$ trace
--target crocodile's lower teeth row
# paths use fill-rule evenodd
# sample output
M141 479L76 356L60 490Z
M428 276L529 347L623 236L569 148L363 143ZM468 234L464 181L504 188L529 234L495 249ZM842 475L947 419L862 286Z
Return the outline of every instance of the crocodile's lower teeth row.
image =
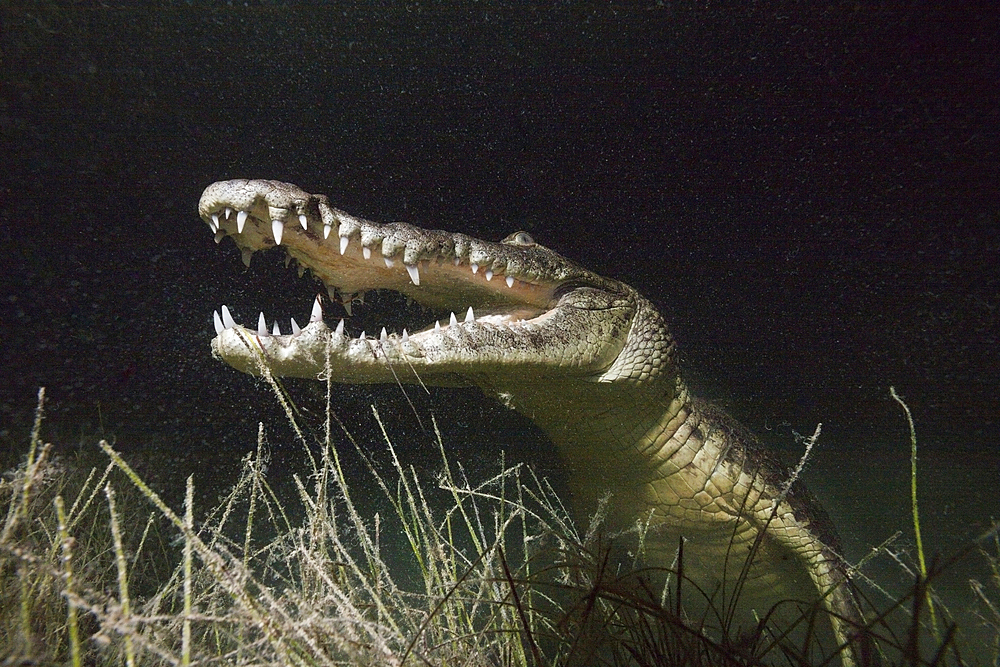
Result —
M226 330L239 326L235 321L226 305L222 305L221 311L213 311L213 321L216 334L220 335ZM275 321L272 330L268 333L265 315L261 312L259 316L256 334L260 336L283 336L277 321ZM314 300L309 323L319 322L323 321L323 312L319 297ZM473 308L469 306L463 323L472 323L476 321ZM291 336L296 336L302 331L294 319L290 317ZM334 333L344 335L344 320L341 318ZM455 326L459 324L456 314L452 312L449 319L449 326ZM387 329L383 327L379 336L380 340L384 341L388 339ZM409 338L407 330L403 329L401 340L405 343ZM442 327L439 321L435 321L434 329L439 331ZM362 332L358 339L366 339L365 332Z

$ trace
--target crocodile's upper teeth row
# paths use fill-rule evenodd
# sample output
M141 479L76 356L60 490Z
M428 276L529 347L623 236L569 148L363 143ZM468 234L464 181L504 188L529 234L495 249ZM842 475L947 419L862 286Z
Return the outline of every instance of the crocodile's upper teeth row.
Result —
M211 220L210 225L218 244L226 235L221 229L220 216L219 212L215 212L210 215ZM281 245L284 232L284 222L274 218L271 222L271 231L276 245ZM403 264L413 285L420 286L419 268L417 264ZM241 210L237 212L236 219L237 233L242 233L250 212ZM350 237L342 235L339 239L339 250L341 255L345 254L350 244ZM308 230L308 220L306 215L298 214L298 221L304 230ZM362 245L362 256L367 260L371 258L372 252L371 247ZM504 281L508 288L513 288L517 280L509 274ZM243 256L244 263L249 267L249 261L253 251L245 248ZM487 281L491 281L495 274L492 269L486 269L482 274ZM332 228L330 224L324 223L323 235L325 239L329 238ZM386 267L391 268L396 265L396 260L389 257L383 257ZM224 217L228 220L234 210L226 206L223 210ZM479 274L480 265L473 263L469 265L473 274ZM456 266L461 263L461 259L455 256L454 261Z

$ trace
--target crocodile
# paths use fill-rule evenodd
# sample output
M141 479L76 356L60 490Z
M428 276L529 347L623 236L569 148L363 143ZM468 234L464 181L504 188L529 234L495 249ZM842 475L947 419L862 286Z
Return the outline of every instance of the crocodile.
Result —
M683 535L685 575L700 576L706 590L742 569L744 559L751 558L747 590L772 599L792 591L826 607L846 665L867 662L857 648L864 622L832 522L814 497L750 432L721 410L691 395L678 369L677 348L663 317L652 303L627 284L595 274L538 243L523 230L497 242L402 223L378 224L334 208L327 198L279 181L241 179L214 183L203 192L198 212L219 240L232 237L248 267L252 253L278 246L319 280L350 309L352 296L367 290L391 290L443 315L418 330L351 336L341 320L334 330L326 325L318 296L308 324L282 333L277 323L270 331L262 313L256 329L237 325L227 307L214 313L213 354L240 371L259 376L262 358L273 375L319 379L329 372L337 383L419 382L435 386L475 386L533 420L557 446L569 469L572 504L582 518L604 501L608 527L643 528L646 562L673 563Z

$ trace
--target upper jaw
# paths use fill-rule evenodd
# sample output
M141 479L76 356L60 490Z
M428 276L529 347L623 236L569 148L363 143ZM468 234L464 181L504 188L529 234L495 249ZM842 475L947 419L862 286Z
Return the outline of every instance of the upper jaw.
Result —
M386 289L400 292L428 307L460 311L471 305L483 313L517 311L519 317L537 315L554 306L556 289L566 280L588 273L541 246L524 247L479 240L462 234L426 230L403 223L379 224L353 217L330 206L325 196L308 194L295 186L275 181L238 180L215 183L206 189L198 206L201 217L215 233L217 242L229 235L242 250L246 264L255 251L281 245L291 257L325 283L330 292L350 296L363 290Z

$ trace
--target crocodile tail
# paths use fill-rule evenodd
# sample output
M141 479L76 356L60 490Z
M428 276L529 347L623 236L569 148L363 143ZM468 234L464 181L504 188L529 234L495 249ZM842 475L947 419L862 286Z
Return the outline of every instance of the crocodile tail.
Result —
M842 571L843 580L831 589L826 597L825 602L830 613L835 635L842 648L841 660L844 667L878 667L881 662L876 646L868 625L865 621L860 602L860 595L856 587L846 573Z

